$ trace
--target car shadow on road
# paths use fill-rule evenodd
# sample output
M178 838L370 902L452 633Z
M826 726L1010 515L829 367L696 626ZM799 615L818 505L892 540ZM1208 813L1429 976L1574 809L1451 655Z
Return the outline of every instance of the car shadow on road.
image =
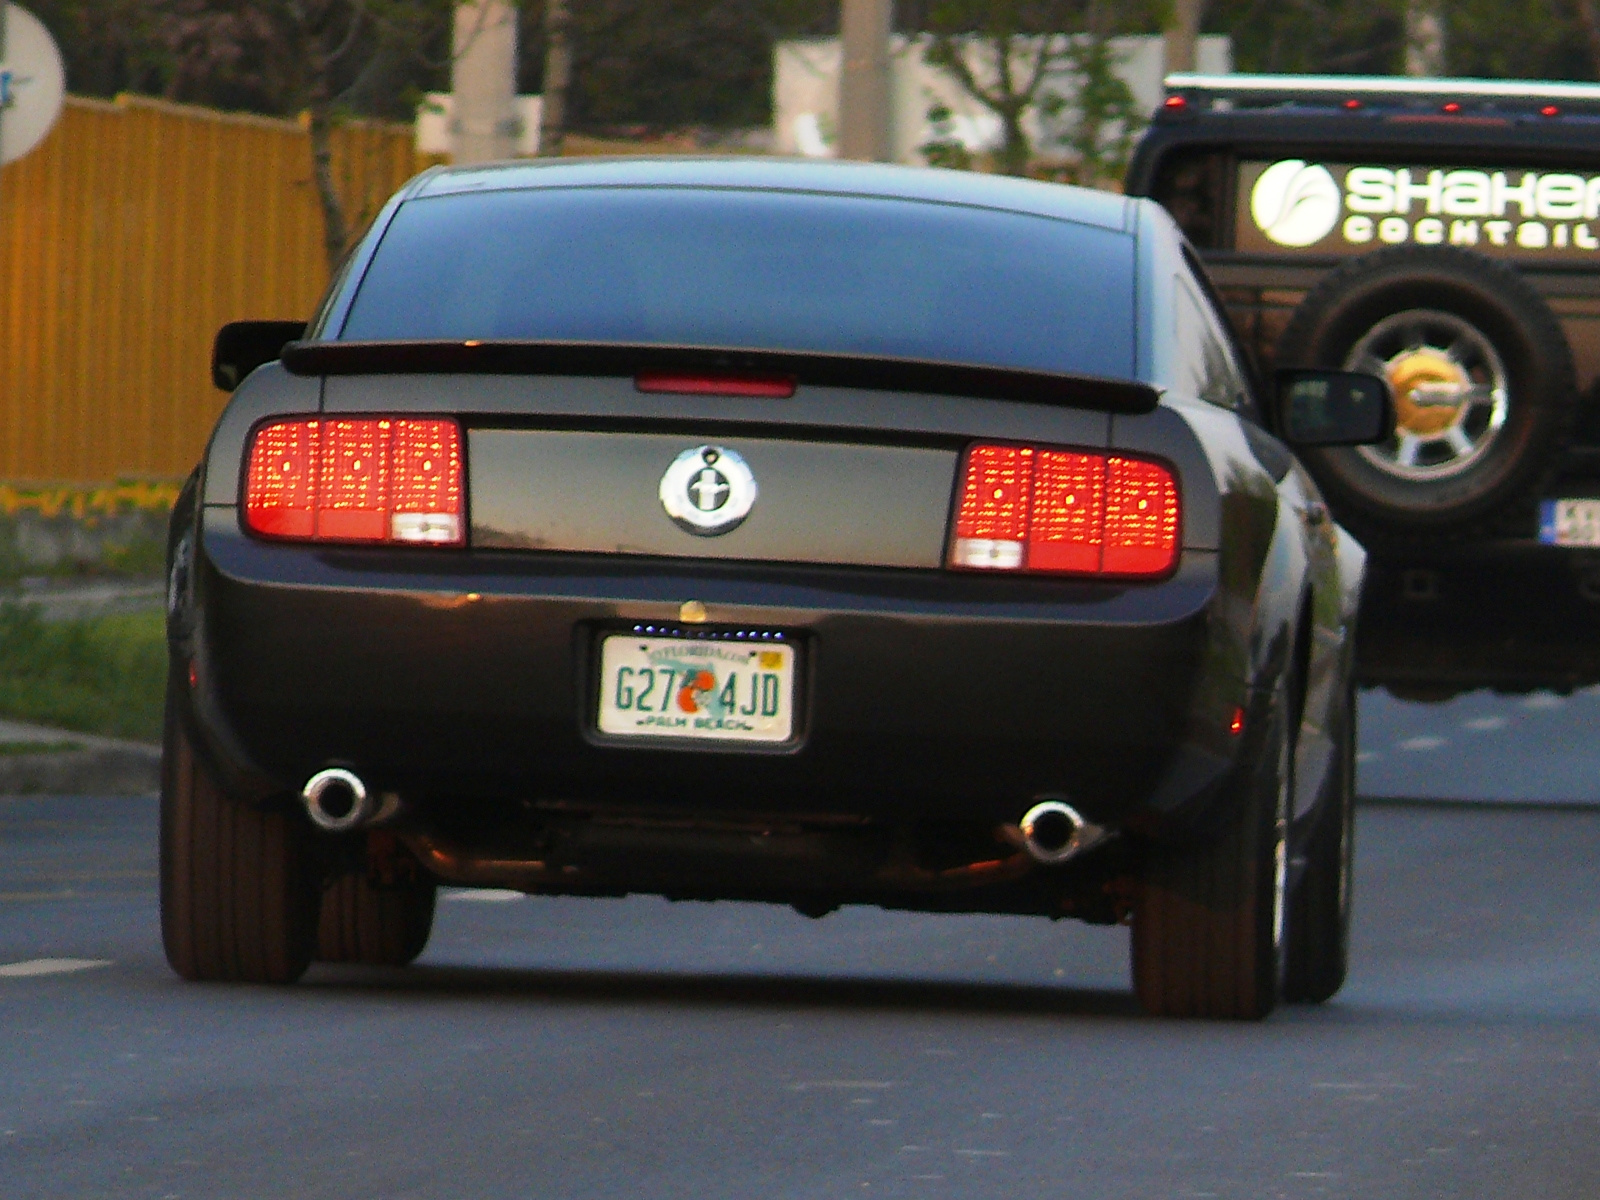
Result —
M420 965L405 969L315 966L301 986L323 992L383 992L389 1000L403 997L622 1003L714 1008L723 1006L952 1012L1004 1015L1026 1014L1131 1017L1140 1014L1131 992L1058 986L931 980L724 973L696 974L656 971L589 971Z

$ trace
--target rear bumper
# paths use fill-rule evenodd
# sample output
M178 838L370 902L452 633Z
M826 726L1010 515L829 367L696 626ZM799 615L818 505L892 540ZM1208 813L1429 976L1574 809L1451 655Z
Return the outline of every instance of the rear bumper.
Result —
M808 828L951 823L978 829L1015 821L1035 796L1064 794L1091 819L1114 828L1153 827L1215 786L1237 751L1225 729L1246 681L1217 676L1216 555L1190 552L1176 576L1159 584L1121 587L899 571L673 561L532 553L310 548L267 545L241 535L232 508L206 509L186 636L174 649L196 664L192 711L225 772L260 797L291 792L327 764L351 765L375 788L400 793L415 824L479 848L512 843L551 813L656 813L739 828L744 820L798 820ZM618 746L594 734L596 635L630 621L674 622L687 599L704 603L711 623L786 631L799 644L805 687L798 742L780 751Z

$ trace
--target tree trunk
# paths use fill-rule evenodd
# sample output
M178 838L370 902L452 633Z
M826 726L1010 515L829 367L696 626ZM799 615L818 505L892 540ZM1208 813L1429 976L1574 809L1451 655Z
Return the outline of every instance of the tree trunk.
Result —
M568 38L569 18L566 0L545 0L545 29L546 43L539 151L540 156L561 156L564 150L567 92L570 84L571 66L570 44Z
M331 277L343 258L349 236L343 204L335 187L332 164L332 119L329 105L325 98L317 98L309 107L309 130L312 153L313 176L323 217L324 231L324 248Z
M1446 72L1446 44L1444 23L1439 0L1407 0L1405 16L1405 75L1415 77L1438 77Z
M1027 177L1032 155L1032 144L1022 124L1023 109L1020 105L1000 112L1004 139L998 155L998 164L1002 173L1012 176Z

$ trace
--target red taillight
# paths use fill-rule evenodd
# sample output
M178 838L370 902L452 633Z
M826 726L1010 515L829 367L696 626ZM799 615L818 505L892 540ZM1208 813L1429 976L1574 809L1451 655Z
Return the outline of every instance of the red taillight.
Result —
M461 546L464 541L464 489L459 425L450 419L382 418L297 419L273 421L256 429L246 470L245 524L252 531L273 538L351 542L390 542Z
M1181 95L1170 95L1163 102L1163 107L1170 111L1184 111L1188 106L1188 101L1186 97Z
M1443 113L1452 115L1459 114L1462 110L1462 106L1459 102L1452 101L1444 103L1440 108Z
M1128 577L1151 577L1165 574L1177 563L1181 513L1176 478L1168 467L1150 460L1054 448L982 444L970 447L966 455L949 562L952 567Z
M757 376L646 372L635 377L635 386L639 392L763 398L789 398L795 393L796 380L783 376Z

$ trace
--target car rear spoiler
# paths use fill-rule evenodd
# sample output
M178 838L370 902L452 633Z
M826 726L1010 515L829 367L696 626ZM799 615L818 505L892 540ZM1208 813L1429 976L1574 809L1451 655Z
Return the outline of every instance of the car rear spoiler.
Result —
M290 372L301 376L392 374L477 374L629 377L658 372L777 376L810 385L942 394L1098 410L1129 415L1148 413L1158 405L1159 391L1144 383L1070 374L912 359L710 347L519 341L296 341L284 347L281 361Z

